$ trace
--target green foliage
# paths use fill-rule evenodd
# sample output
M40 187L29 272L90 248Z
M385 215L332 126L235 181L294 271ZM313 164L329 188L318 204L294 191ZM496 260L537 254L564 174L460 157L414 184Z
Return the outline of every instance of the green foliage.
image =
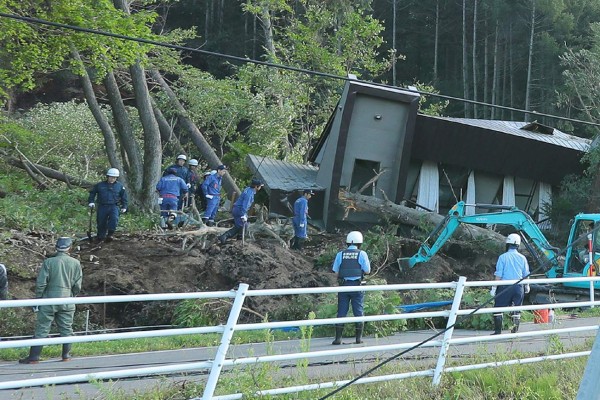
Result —
M33 333L35 326L35 321L30 308L0 308L0 320L3 322L0 325L0 336L4 337L30 335Z
M193 327L217 325L225 322L229 313L230 305L226 302L221 304L217 300L203 299L190 299L181 301L176 306L173 315L173 324L183 327Z

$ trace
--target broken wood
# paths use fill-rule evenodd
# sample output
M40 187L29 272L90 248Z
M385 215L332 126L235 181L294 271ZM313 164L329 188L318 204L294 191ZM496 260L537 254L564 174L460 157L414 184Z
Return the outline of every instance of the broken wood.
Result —
M424 227L430 227L429 232L444 220L444 216L433 212L425 212L394 203L386 198L382 199L376 197L363 195L346 191L340 191L339 200L340 204L348 210L353 210L359 212L368 212L376 214L393 222L415 227L419 228ZM504 243L505 238L504 236L489 229L467 224L459 226L452 239L472 240L474 238Z

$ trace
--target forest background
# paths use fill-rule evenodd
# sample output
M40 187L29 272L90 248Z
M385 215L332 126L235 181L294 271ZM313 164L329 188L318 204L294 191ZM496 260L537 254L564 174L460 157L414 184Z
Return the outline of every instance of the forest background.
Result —
M249 177L243 161L249 153L302 162L321 133L337 102L345 78L351 73L364 80L405 87L411 84L424 91L506 107L498 108L424 95L421 112L475 118L540 121L579 136L594 138L598 127L542 116L550 114L596 123L599 119L600 2L592 0L398 0L322 1L310 0L102 1L92 2L63 0L18 2L0 0L0 84L4 108L0 128L3 159L11 165L24 168L28 161L59 171L57 177L73 185L87 187L110 166L119 168L135 209L148 211L156 206L154 186L164 166L180 151L199 159L207 169L222 161L232 166L231 175L241 182ZM563 185L576 211L597 211L598 199L588 193L600 193L597 178L597 157L593 151L585 160L589 165L585 177L571 178ZM49 185L35 167L29 173L42 188ZM228 176L224 186L229 193L240 191L235 179ZM126 36L142 41L121 40ZM101 36L87 30L103 31Z

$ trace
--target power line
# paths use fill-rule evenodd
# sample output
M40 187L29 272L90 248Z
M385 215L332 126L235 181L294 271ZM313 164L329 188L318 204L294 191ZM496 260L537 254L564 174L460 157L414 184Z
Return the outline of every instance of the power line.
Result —
M97 35L141 43L168 48L180 51L184 51L231 60L244 63L249 63L316 76L331 79L346 81L352 80L360 83L364 83L390 89L399 89L421 95L435 97L445 100L461 102L465 103L527 114L596 127L600 127L599 123L539 112L532 110L526 110L513 107L498 105L452 96L435 93L409 88L405 88L376 82L361 80L319 71L315 71L283 64L279 64L221 53L178 45L142 38L113 33L100 30L80 27L66 24L58 23L36 18L22 16L0 12L0 17L23 21L29 23L43 25Z

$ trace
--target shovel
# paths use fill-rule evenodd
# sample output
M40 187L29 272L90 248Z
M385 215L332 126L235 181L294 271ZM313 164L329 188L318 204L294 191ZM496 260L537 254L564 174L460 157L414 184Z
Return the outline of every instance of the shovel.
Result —
M90 208L89 215L89 224L87 234L87 236L90 242L92 241L92 218L94 209L92 208Z

